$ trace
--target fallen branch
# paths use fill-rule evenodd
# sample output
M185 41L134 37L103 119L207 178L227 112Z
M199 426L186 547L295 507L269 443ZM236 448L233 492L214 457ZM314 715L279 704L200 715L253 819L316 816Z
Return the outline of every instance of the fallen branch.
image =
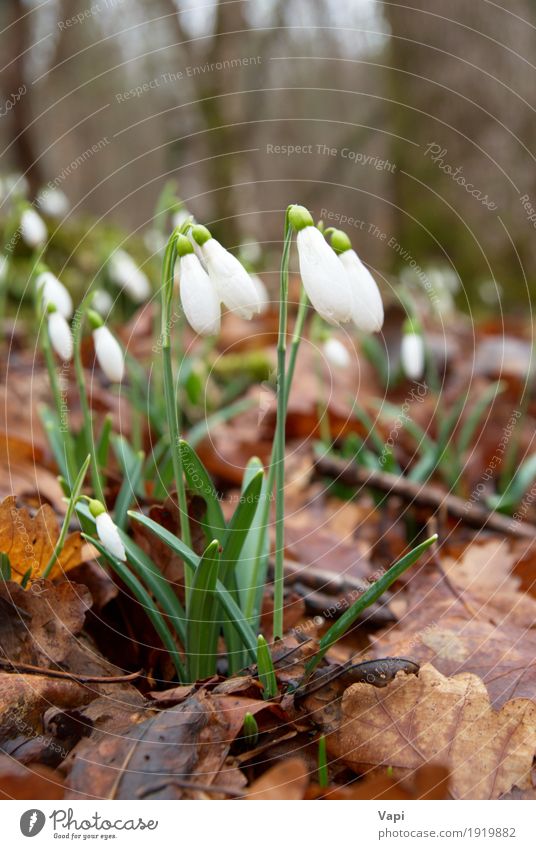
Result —
M518 522L501 514L490 511L482 505L447 493L436 487L420 483L388 473L370 469L332 457L318 457L315 461L315 466L318 472L341 481L347 485L369 487L391 495L397 495L410 504L442 511L472 527L489 529L508 535L532 539L536 539L536 527L528 523Z

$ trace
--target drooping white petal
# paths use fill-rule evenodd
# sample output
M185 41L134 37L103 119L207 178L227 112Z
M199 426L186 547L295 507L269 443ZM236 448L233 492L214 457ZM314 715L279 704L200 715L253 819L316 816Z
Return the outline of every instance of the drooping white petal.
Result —
M20 229L21 237L28 246L32 248L38 248L44 244L48 235L45 223L35 210L31 209L27 209L22 212L20 223Z
M255 287L259 299L260 307L260 313L265 312L269 305L270 301L268 293L263 281L257 273L251 273L250 277Z
M122 561L126 561L126 553L122 542L119 535L117 527L108 513L104 512L98 515L95 520L97 533L100 540L107 550L118 559Z
M221 313L219 297L209 276L194 253L189 253L180 258L180 294L182 306L187 320L191 327L198 333L204 335L216 335L220 329L220 321Z
M345 346L338 339L331 337L323 344L323 353L329 363L337 368L345 368L349 366L351 362L350 354Z
M215 287L220 299L228 309L247 319L251 319L253 315L260 312L261 304L254 284L250 276L240 262L218 242L214 238L210 238L201 246L202 254L209 276Z
M354 250L349 249L338 256L346 271L352 287L353 304L352 313L352 320L360 330L367 332L375 332L380 330L383 324L384 316L383 305L378 287L370 272L361 261Z
M59 218L65 215L68 211L70 207L69 201L66 195L60 189L54 188L45 188L38 194L37 201L38 206L44 214L54 218Z
M423 375L425 364L425 353L422 335L417 333L407 333L403 335L401 343L401 362L404 373L409 379L417 380Z
M73 353L73 340L70 327L64 316L58 311L50 314L48 318L48 331L52 347L62 361L67 362L71 360Z
M119 248L111 257L109 263L109 276L113 283L121 289L124 289L128 294L136 303L140 303L146 300L149 296L151 292L151 288L149 280L147 276L136 264L130 255Z
M71 318L73 311L73 304L71 296L66 288L52 272L48 271L44 271L36 278L36 288L42 290L43 305L45 308L50 304L54 305L58 311L67 319Z
M345 323L351 319L353 302L351 287L347 274L337 256L316 227L306 226L298 232L297 239L300 273L305 290L315 310L327 321L332 324Z
M109 380L113 382L121 382L124 374L124 358L122 350L118 342L106 326L101 326L93 331L93 337L96 356L100 367Z

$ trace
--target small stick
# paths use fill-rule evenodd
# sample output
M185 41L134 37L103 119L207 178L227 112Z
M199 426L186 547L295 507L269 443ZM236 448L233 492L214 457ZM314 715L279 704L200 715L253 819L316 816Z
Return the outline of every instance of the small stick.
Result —
M119 683L128 682L134 680L142 675L142 670L129 674L113 676L104 676L78 675L64 671L47 668L42 668L34 665L12 661L5 658L0 658L0 666L4 668L11 668L17 672L25 672L31 674L39 674L57 678L74 680L80 683Z
M318 457L315 462L317 470L321 473L340 480L351 486L367 486L389 494L396 494L408 502L419 506L445 510L448 514L473 527L493 530L508 535L532 539L536 539L536 527L530 523L515 522L512 518L490 511L482 505L470 501L444 492L436 487L420 483L389 473L372 470L331 457Z

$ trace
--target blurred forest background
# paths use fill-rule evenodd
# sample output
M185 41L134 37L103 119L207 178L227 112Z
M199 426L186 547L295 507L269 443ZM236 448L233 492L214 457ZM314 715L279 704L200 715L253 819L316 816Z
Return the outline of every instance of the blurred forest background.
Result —
M462 279L460 306L524 305L536 284L535 226L536 188L534 106L536 102L536 3L532 0L412 0L411 5L395 0L223 0L213 3L148 0L5 0L0 4L1 104L19 94L11 107L0 110L1 174L24 174L31 198L42 186L53 185L65 192L74 211L112 219L134 236L149 226L159 194L168 179L176 179L188 208L233 246L253 237L263 244L267 270L274 269L281 238L281 212L289 202L302 201L319 217L323 210L355 220L347 228L361 257L386 281L414 261L421 269L450 268Z

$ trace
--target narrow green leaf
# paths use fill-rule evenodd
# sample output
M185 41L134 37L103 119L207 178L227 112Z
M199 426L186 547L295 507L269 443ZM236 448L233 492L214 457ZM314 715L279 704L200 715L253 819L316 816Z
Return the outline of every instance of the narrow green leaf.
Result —
M207 523L213 537L223 538L226 526L220 502L210 476L196 453L185 440L180 440L178 449L181 453L183 468L189 487L204 500L207 506Z
M0 556L0 579L6 581L11 581L11 566L9 557L7 553L1 551Z
M263 693L263 698L267 700L275 698L278 694L277 682L271 654L268 644L263 636L259 634L257 642L257 665L258 677L264 688Z
M99 438L97 443L96 454L99 468L106 469L108 465L109 451L110 446L113 420L111 414L107 414L104 420Z
M498 495L489 496L487 500L488 504L492 509L502 513L509 514L513 513L522 501L525 494L532 485L536 479L536 454L533 454L520 466L504 492Z
M256 657L257 640L249 623L246 619L239 606L219 579L217 585L218 599L228 618L240 636L245 648L252 659ZM139 513L129 511L128 515L154 532L156 536L181 557L190 570L192 578L200 558L178 538L153 520Z
M327 756L327 750L326 739L324 735L321 735L318 741L318 780L320 787L324 789L328 787L329 783L329 778Z
M249 712L247 712L244 717L242 736L243 740L248 747L254 747L257 743L259 735L259 731L257 722L254 716Z
M223 579L225 584L225 575L233 570L241 554L244 543L253 523L259 505L259 501L264 478L263 468L257 471L241 493L240 501L227 528L223 542L222 564L223 568Z
M119 533L127 554L128 560L136 575L143 581L155 598L170 621L184 647L186 644L186 614L178 598L169 583L162 574L152 560L124 531L120 530Z
M162 615L147 591L139 580L131 571L127 565L116 558L105 548L99 540L87 534L82 535L94 546L107 561L113 570L130 590L152 623L163 644L169 653L180 681L186 683L187 677L178 649Z
M341 639L363 611L378 599L392 584L401 575L417 561L420 557L438 538L436 534L411 550L388 570L346 610L344 614L331 626L321 639L319 651L306 665L305 677L309 676L319 664L331 646Z
M216 599L216 590L220 559L219 555L220 545L219 540L213 540L206 549L195 572L191 585L188 609L186 646L187 645L188 676L192 682L205 678L215 673L217 660L217 645L219 629L219 621L217 615L218 605Z
M114 520L118 527L124 530L126 526L128 511L136 497L139 482L141 480L144 457L143 452L136 453L130 452L124 455L123 481L114 506Z
M57 542L45 568L42 574L42 578L47 578L56 562L60 556L63 549L69 528L70 522L76 507L77 502L80 496L91 458L89 454L83 463L73 484L66 512Z
M56 416L51 409L44 405L41 405L38 410L40 419L55 460L58 467L63 477L68 480L69 478L66 459L64 443L59 432L59 427Z

